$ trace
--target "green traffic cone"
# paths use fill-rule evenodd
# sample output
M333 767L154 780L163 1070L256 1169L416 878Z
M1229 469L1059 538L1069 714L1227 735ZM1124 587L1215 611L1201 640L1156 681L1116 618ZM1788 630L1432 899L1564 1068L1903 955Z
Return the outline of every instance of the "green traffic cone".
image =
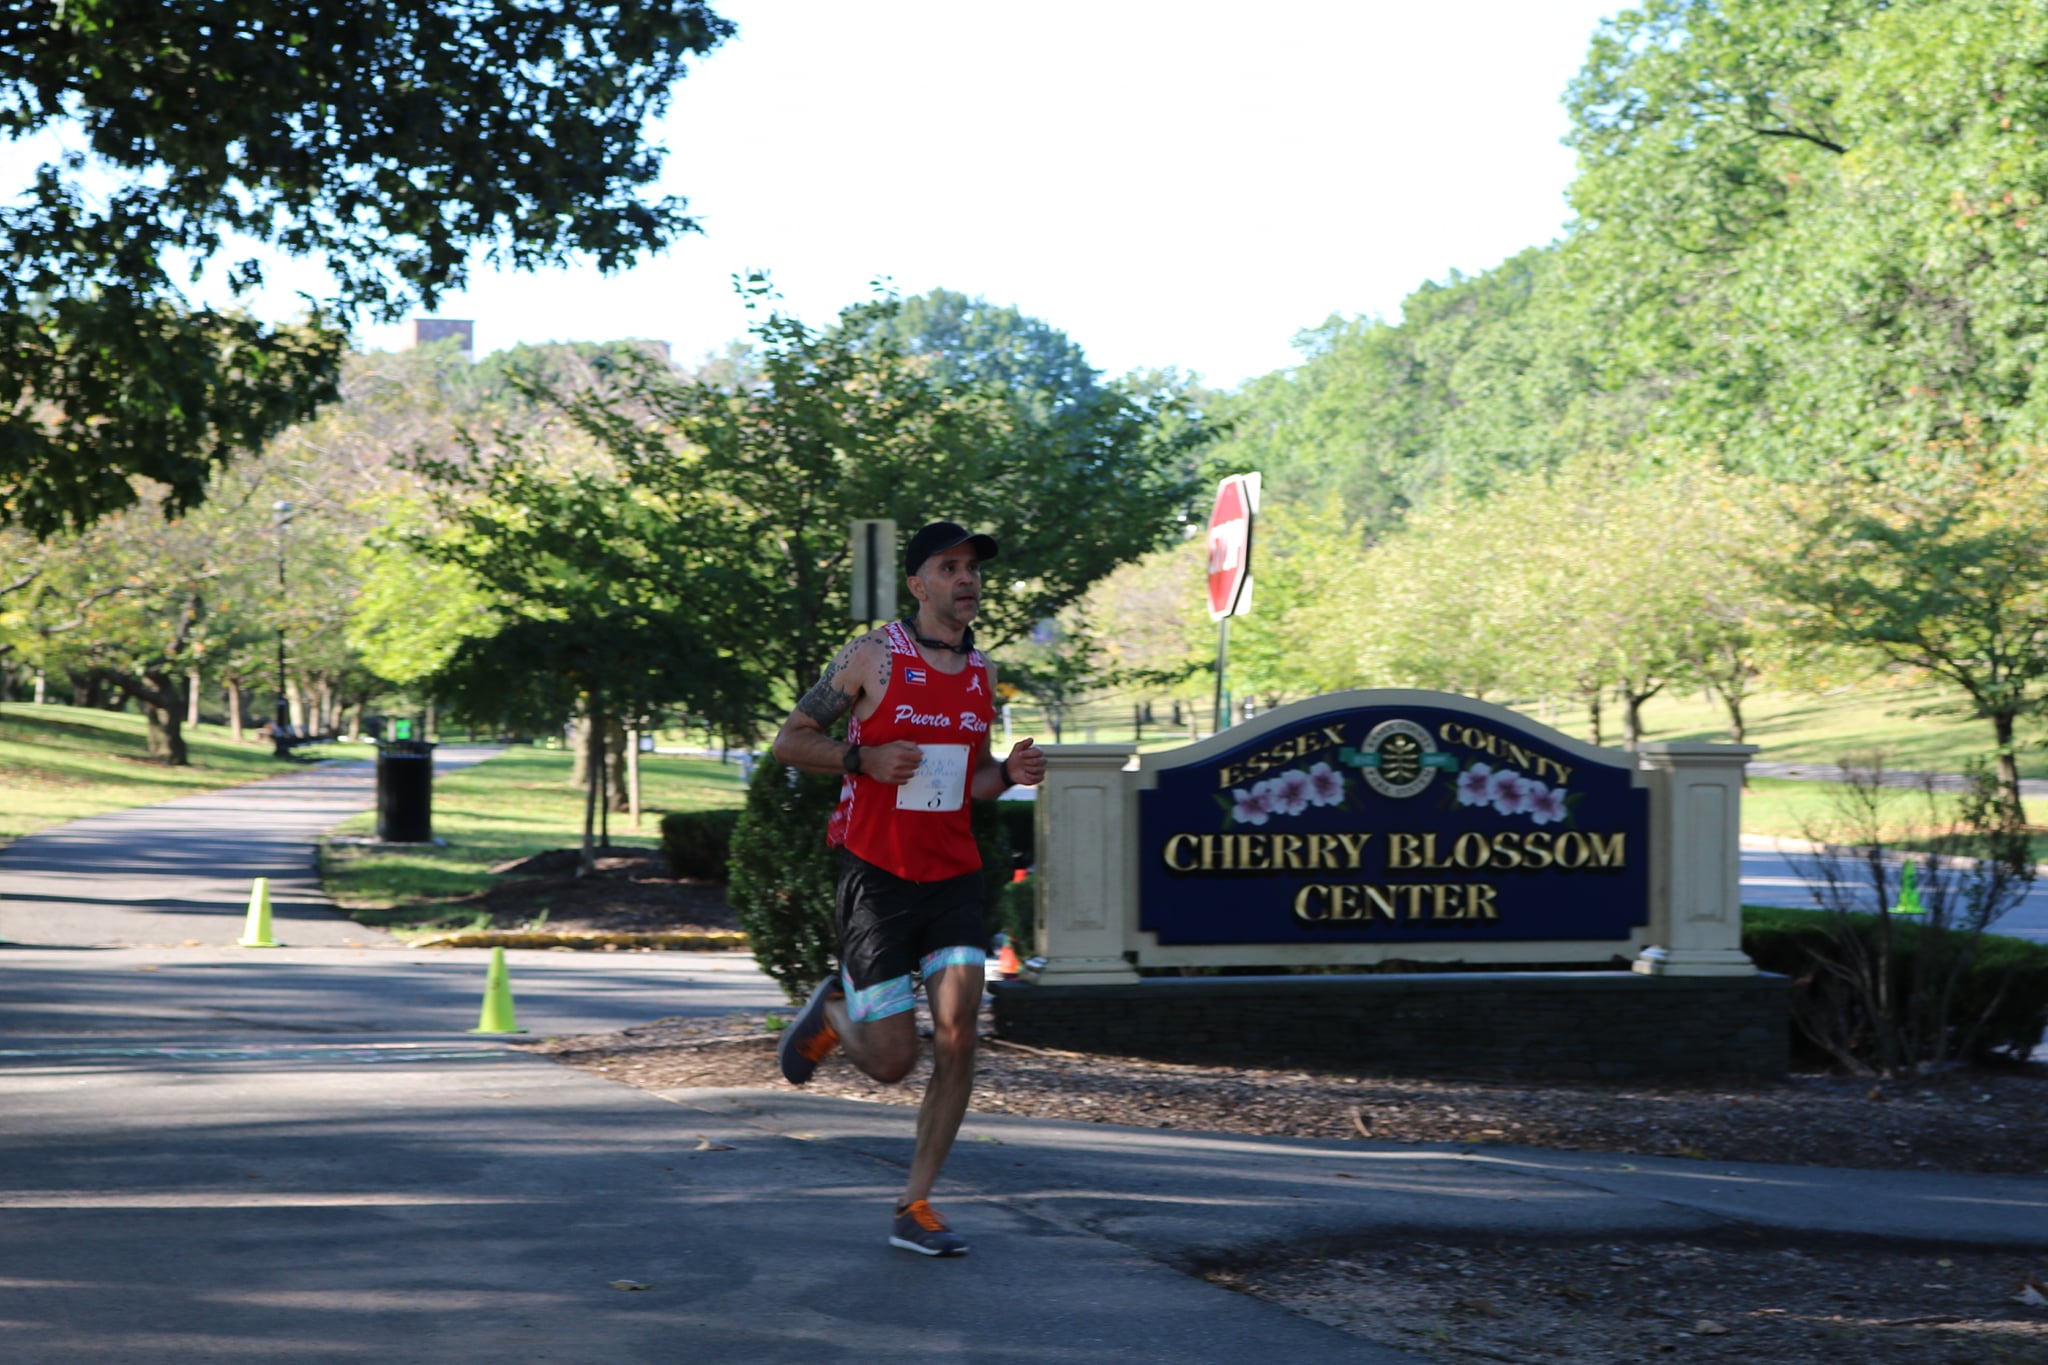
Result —
M272 917L268 878L254 878L244 933L237 945L249 948L275 948L279 945L271 939L271 921Z
M493 947L478 1028L468 1031L473 1034L512 1034L526 1032L517 1027L503 947Z
M1917 884L1916 864L1909 858L1903 864L1898 901L1891 912L1901 915L1921 915L1925 913Z

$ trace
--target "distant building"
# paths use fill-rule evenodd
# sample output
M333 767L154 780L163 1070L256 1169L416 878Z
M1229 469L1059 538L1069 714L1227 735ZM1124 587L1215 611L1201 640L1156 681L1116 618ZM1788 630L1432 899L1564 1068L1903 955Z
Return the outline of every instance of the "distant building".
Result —
M412 345L419 346L453 339L457 342L465 359L474 361L474 320L440 319L414 319Z

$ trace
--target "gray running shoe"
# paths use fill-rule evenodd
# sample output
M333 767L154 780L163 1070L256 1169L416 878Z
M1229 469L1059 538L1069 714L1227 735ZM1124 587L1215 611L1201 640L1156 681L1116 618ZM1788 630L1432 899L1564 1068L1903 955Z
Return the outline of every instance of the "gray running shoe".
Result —
M803 1008L785 1029L778 1045L778 1062L786 1080L795 1085L805 1084L813 1075L818 1064L838 1046L839 1039L826 1014L825 1007L828 1000L843 994L835 975L821 982Z
M935 1257L961 1256L967 1254L969 1247L965 1240L952 1232L926 1201L918 1200L903 1208L895 1218L890 1239L892 1246Z

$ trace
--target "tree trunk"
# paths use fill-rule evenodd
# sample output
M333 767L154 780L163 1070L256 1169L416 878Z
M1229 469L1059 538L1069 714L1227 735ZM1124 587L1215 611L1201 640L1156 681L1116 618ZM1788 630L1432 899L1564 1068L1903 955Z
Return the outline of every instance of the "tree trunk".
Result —
M186 743L182 733L185 699L169 671L149 671L139 677L115 669L94 669L90 679L96 683L114 685L124 701L132 696L147 721L147 743L149 756L169 766L187 766L189 761Z
M189 762L186 742L182 734L182 699L175 689L170 689L153 699L138 696L137 701L148 721L148 751L151 757L171 766L187 766Z
M1644 704L1664 689L1664 683L1644 684L1624 680L1622 688L1625 710L1626 748L1632 752L1638 749L1643 739L1644 729L1642 714Z
M594 842L599 793L597 788L605 765L600 751L602 726L585 721L582 727L585 784L585 809L582 845L578 868L579 877L595 872ZM586 710L587 719L594 707Z
M641 826L641 799L640 756L641 730L636 726L627 731L627 785L628 807L633 829L637 832Z
M630 809L627 776L628 761L627 751L631 733L615 719L606 724L607 756L606 789L608 795L607 810L624 814Z
M185 721L187 725L195 727L200 724L201 686L201 675L195 667L188 675L186 692L187 710Z
M1596 748L1604 745L1603 719L1603 689L1593 688L1586 695L1586 703L1588 708L1591 733L1591 742Z
M2015 746L2015 712L2002 710L1992 716L1997 745L1997 770L2000 784L2012 811L2017 815L2024 811Z
M227 707L232 741L241 742L243 738L245 698L241 681L238 676L230 676L226 681Z
M567 742L572 754L572 768L568 784L580 791L587 791L590 786L588 767L591 738L587 705L579 703L578 710L568 723Z

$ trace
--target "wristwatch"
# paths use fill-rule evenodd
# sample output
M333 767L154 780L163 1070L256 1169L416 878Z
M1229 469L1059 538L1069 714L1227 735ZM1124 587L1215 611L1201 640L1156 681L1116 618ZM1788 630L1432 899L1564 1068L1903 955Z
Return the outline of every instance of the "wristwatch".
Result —
M844 770L850 774L858 774L861 770L860 754L862 746L856 742L848 745L842 760Z

